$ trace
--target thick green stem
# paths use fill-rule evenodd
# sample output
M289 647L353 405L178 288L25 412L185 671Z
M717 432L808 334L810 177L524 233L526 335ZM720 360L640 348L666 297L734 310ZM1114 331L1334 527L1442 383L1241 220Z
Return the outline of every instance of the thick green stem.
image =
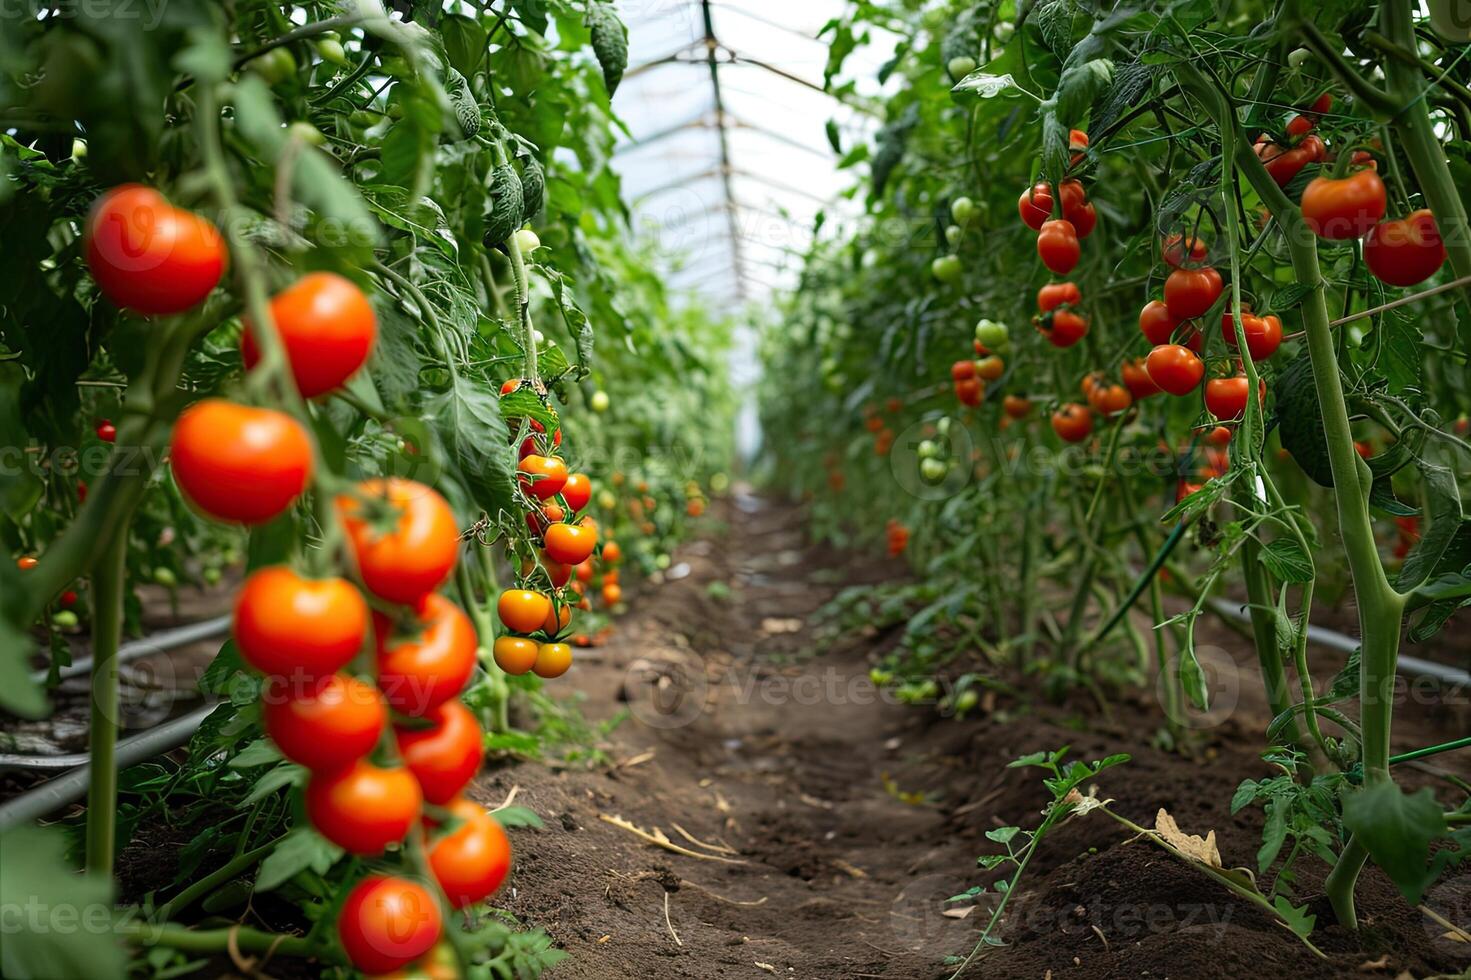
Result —
M121 639L126 572L128 521L112 528L112 537L104 543L92 580L95 606L92 636L93 647L92 694L90 725L90 764L86 822L86 867L89 872L112 876L116 846L117 773L115 755L119 719L118 668L116 657Z
M154 917L157 921L167 921L199 899L242 873L260 861L276 847L281 838L276 838L251 850L238 854L217 870L193 882L172 899L159 907ZM246 833L250 830L247 824Z
M1261 547L1255 538L1249 536L1243 543L1241 551L1242 567L1247 593L1252 630L1269 706L1274 717L1281 717L1291 706L1290 688L1278 643L1272 610L1274 605L1271 597L1265 568L1260 562ZM1294 714L1284 733L1288 740L1294 744L1300 743L1302 735Z
M245 927L197 931L170 924L146 924L133 922L119 927L123 935L141 946L163 946L193 953L226 953L232 946L243 953L278 954L322 959L329 962L335 962L329 950L319 946L308 938L269 933Z
M1305 225L1297 208L1289 201L1242 138L1228 95L1210 82L1192 65L1185 63L1175 66L1176 78L1201 101L1221 129L1236 133L1236 166L1245 174L1283 231L1298 282L1309 289L1302 302L1304 326L1334 485L1339 526L1359 608L1361 645L1360 710L1363 738L1363 766L1366 782L1390 782L1389 753L1393 687L1405 598L1390 586L1375 543L1368 502L1372 474L1355 449L1329 317L1324 282L1319 268L1316 238ZM1351 845L1330 878L1329 897L1341 924L1358 928L1351 894L1363 861L1349 862Z

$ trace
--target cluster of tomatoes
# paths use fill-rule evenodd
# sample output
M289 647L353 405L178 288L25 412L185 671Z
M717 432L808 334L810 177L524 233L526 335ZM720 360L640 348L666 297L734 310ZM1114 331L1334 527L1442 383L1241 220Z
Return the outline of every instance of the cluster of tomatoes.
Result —
M581 515L593 497L593 485L587 473L569 473L565 461L556 454L563 440L559 426L549 434L545 425L536 419L510 419L526 433L519 448L518 483L526 507L525 520L540 553L538 560L527 560L522 566L522 583L501 593L497 602L498 616L509 632L495 639L492 652L497 665L508 674L518 676L530 672L549 680L563 675L572 665L572 644L565 639L571 625L573 605L590 608L583 591L595 573L591 559L598 548L598 527L591 516ZM501 387L502 398L526 387L545 402L541 386L530 380L512 379ZM604 598L616 602L622 595L612 569L613 581L605 579ZM615 541L604 544L601 554L605 563L615 562L620 557Z
M904 553L909 543L910 532L907 527L895 519L890 518L886 524L887 551L890 557L896 557Z
M1018 212L1023 223L1038 233L1036 249L1039 257L1047 268L1057 275L1066 275L1076 267L1081 255L1080 240L1090 236L1097 224L1097 213L1094 205L1089 202L1082 182L1076 178L1066 178L1057 185L1056 191L1045 181L1037 183L1023 192L1018 201ZM1086 133L1073 129L1068 137L1075 163L1089 144ZM1060 217L1053 218L1054 211L1060 212Z
M873 448L876 456L887 456L892 448L895 434L874 406L869 405L865 407L864 425L874 438ZM886 405L887 412L891 415L897 414L903 407L902 401L896 398L891 398ZM979 397L975 403L979 404Z
M448 503L431 488L407 479L364 480L335 501L359 584L337 576L307 577L285 564L257 569L245 581L235 602L233 638L243 660L263 677L261 707L264 729L285 757L308 769L305 810L320 834L355 855L376 855L407 837L421 821L442 831L428 845L428 864L452 907L463 907L493 895L508 874L511 850L501 827L485 810L460 795L483 761L483 732L458 697L476 667L477 635L466 614L436 591L449 578L459 554L459 529ZM176 422L170 445L171 472L183 495L199 512L224 522L258 526L279 517L305 492L314 468L313 445L304 427L285 412L210 397L188 408ZM217 229L198 216L173 208L153 190L126 185L101 197L88 220L86 254L99 289L116 304L146 316L179 314L201 303L219 282L226 261ZM272 298L269 310L299 394L309 399L336 390L364 365L377 337L376 316L363 292L340 275L312 272ZM382 972L410 963L430 950L442 934L440 902L420 884L399 877L373 876L355 885L338 918L339 937L352 962L366 972ZM374 651L376 685L364 681L349 669L368 646ZM255 325L247 322L241 352L248 370L260 361ZM380 766L372 757L392 744L404 765ZM426 802L440 808L431 817L423 811Z

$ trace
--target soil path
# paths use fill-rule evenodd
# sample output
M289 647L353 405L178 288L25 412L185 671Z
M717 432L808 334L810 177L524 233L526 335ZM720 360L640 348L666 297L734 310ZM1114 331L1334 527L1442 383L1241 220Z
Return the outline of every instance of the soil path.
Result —
M639 596L609 644L581 657L570 678L594 721L629 712L606 746L611 765L589 771L516 764L483 774L474 792L483 803L499 803L510 791L547 821L541 831L520 830L514 891L500 899L518 918L545 927L572 956L551 974L563 980L784 977L799 980L935 980L949 975L945 958L968 953L990 906L946 905L945 899L994 876L977 871L975 857L996 851L983 832L1007 824L1034 826L1045 799L1036 770L1008 770L1005 763L1027 752L1072 744L1074 758L1129 752L1135 760L1107 774L1100 789L1127 816L1149 827L1163 806L1192 834L1215 828L1227 865L1255 865L1261 811L1229 814L1229 792L1242 778L1270 775L1256 755L1261 719L1225 719L1213 732L1205 766L1151 747L1159 716L1147 701L1116 707L1112 722L1089 721L1070 709L1002 703L963 723L885 701L866 680L871 657L894 639L880 634L824 644L810 618L844 586L886 579L897 567L811 549L798 511L743 495L726 512L726 532L682 549L666 583ZM1366 944L1329 925L1313 935L1331 959L1321 961L1272 920L1100 815L1068 823L1038 855L1001 932L1009 946L986 953L969 977L1321 977L1455 974L1471 965L1471 946L1451 942L1374 872L1362 887L1361 906L1371 930ZM1444 882L1425 899L1454 921L1471 922L1471 877ZM693 854L663 849L608 821L619 817ZM1299 892L1311 899L1317 884L1306 875Z

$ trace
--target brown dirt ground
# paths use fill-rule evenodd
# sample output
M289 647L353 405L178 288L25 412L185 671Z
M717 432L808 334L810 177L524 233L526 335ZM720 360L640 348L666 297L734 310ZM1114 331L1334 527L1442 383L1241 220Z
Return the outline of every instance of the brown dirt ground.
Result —
M514 763L482 774L474 795L493 805L510 793L547 819L544 830L518 830L515 887L499 900L523 921L545 927L572 956L551 974L564 980L779 977L801 980L936 980L949 975L944 959L970 950L987 908L961 919L944 916L945 899L992 877L976 870L975 856L996 850L983 833L994 826L1036 824L1044 798L1036 770L1008 770L1005 763L1027 752L1070 744L1081 759L1128 751L1134 760L1103 775L1098 788L1118 812L1146 826L1166 807L1188 833L1214 831L1227 865L1254 866L1261 828L1260 809L1229 814L1230 793L1242 779L1270 775L1258 754L1265 719L1249 646L1224 627L1209 634L1226 687L1238 691L1235 709L1202 731L1198 762L1153 747L1161 713L1147 697L1115 703L1107 719L1087 718L1084 708L998 700L979 716L956 722L929 708L889 704L866 683L867 669L893 637L859 637L818 649L809 619L842 585L890 579L898 567L809 546L798 510L743 497L726 512L726 533L688 546L674 560L690 573L640 595L608 644L584 655L569 677L595 720L631 710L607 746L613 765L590 772ZM1008 946L987 952L966 975L993 978L1138 977L1221 978L1457 975L1471 966L1471 946L1443 939L1445 930L1406 904L1380 872L1369 871L1360 887L1361 938L1336 927L1322 901L1314 940L1330 957L1320 961L1274 920L1101 814L1062 826L1038 853L1000 931ZM1467 709L1414 703L1401 712L1400 744L1410 748L1465 734ZM1471 924L1470 867L1426 895L1426 904L1456 923ZM617 815L703 856L672 853L604 821ZM1438 785L1431 773L1404 768L1399 775L1409 784ZM1305 864L1301 893L1311 900L1320 884ZM1467 776L1465 753L1442 764Z

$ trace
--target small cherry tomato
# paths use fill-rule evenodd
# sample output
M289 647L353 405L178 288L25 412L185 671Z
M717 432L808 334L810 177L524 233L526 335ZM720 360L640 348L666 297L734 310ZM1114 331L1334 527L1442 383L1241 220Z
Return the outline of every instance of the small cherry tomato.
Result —
M198 215L173 207L156 190L131 183L110 190L94 202L85 227L85 252L88 266L102 293L115 305L146 315L172 315L194 308L207 298L223 276L227 258L225 243L214 225Z
M1078 306L1082 300L1080 288L1074 282L1062 282L1060 283L1050 283L1040 288L1037 297L1037 303L1040 312L1050 312L1061 306Z
M1071 222L1064 220L1053 220L1045 223L1040 230L1037 241L1037 252L1044 265L1056 275L1065 275L1075 268L1079 260L1081 252L1076 229Z
M499 617L506 627L516 633L528 634L540 630L552 608L552 602L546 595L530 590L513 589L502 592L498 600L497 609Z
M521 482L523 489L534 497L545 500L551 498L560 492L569 478L565 462L559 457L530 454L519 461L518 470L522 473Z
M1415 285L1432 277L1446 261L1447 253L1433 215L1429 210L1421 209L1402 219L1382 222L1369 231L1364 243L1364 258L1371 272L1386 284L1403 287Z
M304 795L306 811L314 827L326 838L351 853L363 855L378 855L390 844L403 840L419 817L422 803L421 790L413 775L405 768L383 769L361 760L346 768L313 773L308 781Z
M1021 219L1027 226L1036 231L1040 231L1043 226L1050 219L1054 204L1051 188L1046 182L1039 182L1022 193L1018 203L1018 208Z
M452 510L442 496L424 484L400 478L366 480L356 485L357 495L340 495L336 502L362 582L369 592L390 602L413 606L445 582L454 568L459 553L459 529Z
M1032 403L1024 397L1013 395L1008 395L1003 398L1003 409L1006 415L1014 419L1022 419L1031 413Z
M976 407L983 401L985 389L983 383L977 379L972 378L955 382L953 386L955 394L961 403L970 407ZM882 455L887 451L887 445L885 445Z
M418 781L426 802L443 805L451 801L479 770L484 754L483 733L473 714L459 700L449 700L424 716L432 724L426 728L411 728L395 725L395 737L403 762Z
M453 908L460 909L483 901L499 890L509 873L512 861L511 845L498 821L473 801L460 798L448 804L448 809L461 823L435 840L429 847L428 858L430 868Z
M1173 234L1163 241L1162 252L1165 262L1174 268L1182 268L1200 264L1206 259L1208 253L1207 246L1199 239L1193 236L1186 240L1182 234Z
M287 758L315 772L338 770L366 756L373 751L387 722L387 711L380 693L370 685L340 674L330 674L310 681L289 680L278 677L266 682L261 693L262 717L265 731Z
M1270 358L1278 349L1282 342L1283 333L1280 319L1275 316L1256 316L1248 310L1243 310L1242 325L1247 341L1247 348L1253 361L1259 362ZM1222 335L1229 347L1236 348L1237 342L1234 318L1228 309L1222 318Z
M371 352L377 336L377 318L368 299L354 283L341 276L323 271L308 274L270 300L270 312L300 394L309 399L337 389L362 367ZM242 336L242 358L248 370L258 363L261 356L254 335L256 328L247 318Z
M1146 359L1146 368L1152 381L1162 390L1176 396L1183 396L1194 390L1200 383L1204 375L1204 364L1194 352L1184 346L1169 344L1155 347Z
M583 473L574 473L569 475L561 490L561 494L572 514L576 514L585 508L591 499L592 493L592 485L588 476Z
M1220 296L1223 286L1221 275L1211 266L1195 269L1174 269L1167 278L1164 287L1164 303L1170 315L1179 321L1198 317L1207 312Z
M1135 359L1124 362L1121 368L1121 379L1131 395L1136 401L1159 394L1161 390L1149 376L1144 359Z
M341 578L306 579L285 565L264 567L248 576L234 603L233 635L244 662L267 676L314 678L330 675L347 665L361 651L369 623L368 606L354 585Z
M572 664L572 647L565 643L550 642L540 644L532 670L538 676L544 679L553 679L565 674ZM605 600L608 588L619 589L617 585L604 586Z
M360 881L348 895L338 915L337 930L343 948L352 964L366 974L384 974L408 965L433 949L443 931L439 902L420 884L397 877L373 876Z
M101 441L109 443L115 443L117 432L115 425L110 421L105 419L98 422L95 428L95 433Z
M22 556L16 560L17 568L22 571L27 571L36 568L39 563L39 559L33 556Z
M422 716L460 693L474 670L478 643L474 626L458 606L438 593L431 593L424 601L418 613L417 634L406 638L393 637L390 621L379 613L374 619L378 641L378 684L390 706L402 714Z
M1093 432L1093 421L1092 414L1086 406L1076 403L1069 403L1059 407L1051 416L1051 424L1054 431L1065 442L1074 443L1081 442Z
M1170 343L1174 332L1179 323L1179 319L1170 313L1165 303L1160 300L1152 300L1141 309L1139 320L1139 327L1144 336L1154 346Z
M505 673L516 676L522 675L530 671L536 660L538 645L534 640L513 636L500 636L493 643L493 656L496 663Z
M1077 344L1088 332L1088 322L1085 318L1069 309L1058 309L1043 318L1038 324L1051 345L1060 348L1067 348Z

